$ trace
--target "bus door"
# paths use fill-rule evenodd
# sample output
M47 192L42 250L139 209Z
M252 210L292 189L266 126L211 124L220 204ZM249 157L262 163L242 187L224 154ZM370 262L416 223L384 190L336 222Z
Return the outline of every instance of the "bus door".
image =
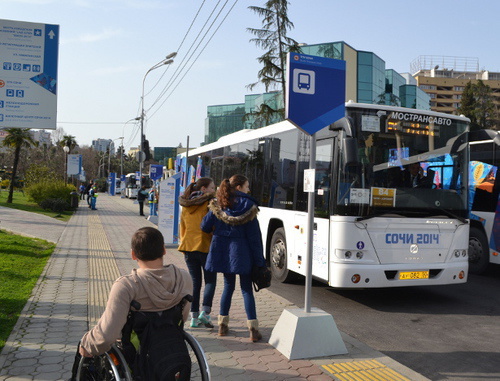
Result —
M315 205L313 253L313 259L312 272L315 277L328 281L329 273L329 252L330 212L332 173L332 164L333 138L318 140L316 144L315 198ZM307 249L307 213L295 213L294 220L294 252L298 263L302 263L297 271L305 275L305 265ZM295 263L289 263L291 269L295 269ZM303 186L303 184L298 184L298 186ZM291 262L294 262L295 257Z

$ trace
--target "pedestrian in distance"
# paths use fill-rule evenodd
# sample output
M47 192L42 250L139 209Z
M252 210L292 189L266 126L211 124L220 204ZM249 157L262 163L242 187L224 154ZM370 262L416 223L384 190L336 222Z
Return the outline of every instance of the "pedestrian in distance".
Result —
M137 196L137 200L139 204L139 210L140 216L144 216L144 202L146 199L148 195L147 189L145 185L141 185L143 186L139 189Z
M121 338L122 330L127 320L131 302L135 299L141 306L141 311L150 311L157 312L166 310L179 304L185 296L192 294L192 281L187 271L179 268L172 264L163 266L163 257L166 252L163 236L159 230L151 227L143 227L134 233L131 243L131 258L136 261L139 268L132 270L131 274L119 277L112 285L106 307L96 326L83 335L79 348L79 354L86 357L96 356L107 352L116 341ZM189 303L185 304L182 312L184 321L189 315Z
M195 182L190 184L179 198L179 203L182 207L180 223L180 243L178 250L184 253L187 266L193 281L193 300L191 306L191 320L190 327L196 328L202 325L209 328L213 328L210 315L216 287L216 273L206 270L205 267L207 256L210 246L212 234L203 232L200 227L203 218L208 212L208 207L209 201L215 197L215 184L211 178L204 177L199 179ZM200 298L202 283L202 276L205 283L202 305L202 310L200 314Z
M97 187L93 186L95 187L92 187L89 193L90 199L90 204L91 210L97 210L96 207L96 202L98 195L97 191Z
M85 198L85 193L86 187L82 182L79 188L80 198L82 200L86 199Z
M258 329L258 324L255 301L252 287L251 272L253 266L265 267L266 263L263 254L263 247L260 227L257 219L258 207L256 200L247 194L250 190L248 179L242 175L235 175L228 179L223 179L216 193L216 198L209 203L209 211L203 220L201 226L202 230L208 233L213 232L213 236L209 251L205 268L210 271L224 273L224 287L220 304L220 313L218 317L219 331L219 336L224 336L228 334L229 313L233 294L235 289L236 275L239 275L240 285L247 317L247 324L252 342L259 341L262 337Z
M93 180L90 180L90 181L85 190L85 194L87 195L87 201L89 208L91 207L90 203L91 199L90 195L90 191L94 185Z
M157 216L157 211L158 195L155 187L153 186L150 190L148 196L148 201L150 209L150 216Z

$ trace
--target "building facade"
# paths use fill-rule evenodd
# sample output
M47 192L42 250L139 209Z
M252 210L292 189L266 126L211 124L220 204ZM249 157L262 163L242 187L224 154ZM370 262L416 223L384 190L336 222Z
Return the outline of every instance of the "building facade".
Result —
M98 139L92 141L92 149L99 152L107 152L109 148L111 155L115 155L115 149L114 145L113 140L109 139Z
M346 62L346 90L345 99L360 103L393 105L430 110L430 98L424 91L418 88L415 79L409 75L406 77L391 69L386 69L384 60L372 52L357 50L343 41L308 45L302 43L301 48L303 54L343 60ZM207 116L205 124L205 144L211 143L228 134L244 129L254 129L278 122L282 119L281 114L276 113L265 119L258 112L264 104L275 110L284 109L283 94L278 91L269 93L245 95L245 103L211 106L207 106Z
M492 89L493 100L496 107L500 109L500 73L483 70L479 70L479 62L478 58L464 57L436 56L420 56L411 62L411 69L419 87L428 94L431 99L430 105L432 110L452 114L459 114L458 109L460 106L462 93L466 85L470 82L475 83L479 80L481 80Z

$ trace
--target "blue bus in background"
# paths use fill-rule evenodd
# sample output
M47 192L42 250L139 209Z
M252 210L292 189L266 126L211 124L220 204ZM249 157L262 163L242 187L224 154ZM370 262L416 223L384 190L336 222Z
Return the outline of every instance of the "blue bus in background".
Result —
M500 132L491 130L478 130L469 133L470 156L469 175L469 203L470 217L469 252L469 272L476 274L481 274L487 269L490 263L500 264L500 205L499 201L500 185L500 176L497 175L500 164Z

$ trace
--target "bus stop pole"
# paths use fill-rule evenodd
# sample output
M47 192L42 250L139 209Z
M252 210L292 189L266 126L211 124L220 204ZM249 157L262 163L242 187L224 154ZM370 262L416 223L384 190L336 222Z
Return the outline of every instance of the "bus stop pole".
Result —
M307 233L306 270L305 295L305 301L304 305L305 313L311 313L311 299L312 277L312 265L313 251L314 229L315 191L314 189L308 193L308 216ZM315 170L316 160L316 136L315 133L311 135L310 142L310 155L309 170ZM315 177L312 184L313 188L315 187Z

